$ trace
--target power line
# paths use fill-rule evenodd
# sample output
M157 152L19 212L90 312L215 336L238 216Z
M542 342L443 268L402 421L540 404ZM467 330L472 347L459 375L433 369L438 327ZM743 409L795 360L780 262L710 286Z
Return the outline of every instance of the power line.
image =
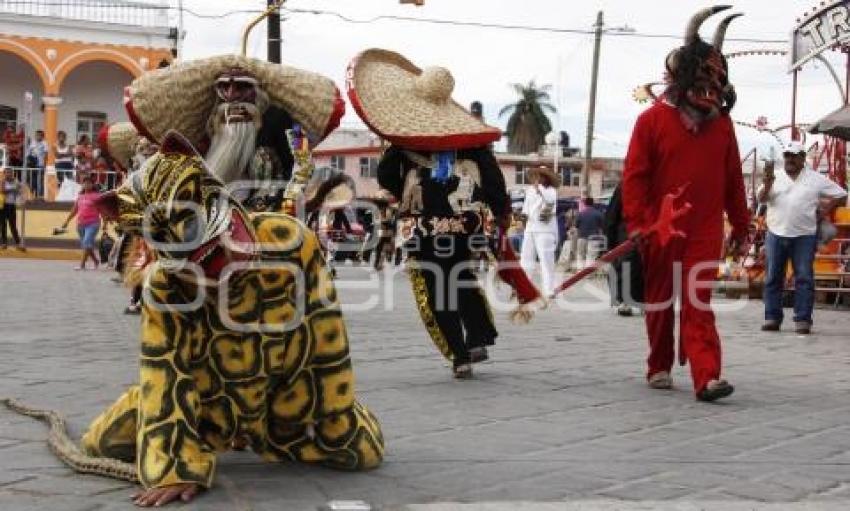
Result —
M364 19L355 19L334 11L314 9L303 9L283 8L282 10L295 14L307 14L332 16L349 23L360 24L369 24L386 20L443 25L458 26L539 32L590 35L595 34L594 30L510 24L452 20L389 15L381 15ZM671 39L682 39L681 35L633 32L607 31L606 36ZM787 43L788 39L746 38L740 38L726 37L727 41L762 43Z
M143 11L159 12L168 11L182 12L196 18L205 19L220 19L239 14L258 14L265 11L254 9L232 10L216 14L201 13L185 7L180 8L167 5L150 4L138 1L130 1L122 2L116 1L88 0L78 3L70 3L66 0L47 1L39 0L0 0L0 14L3 6L53 7L79 7L83 8L132 9ZM35 14L30 12L22 14L30 14L36 16L50 16L50 13L44 14Z
M497 23L431 18L422 18L406 16L384 15L361 19L353 18L335 11L315 9L283 8L280 10L293 14L307 14L319 16L331 16L350 24L371 24L383 21L393 21L450 26L560 34L591 35L595 33L592 29L565 28L544 26ZM160 11L180 11L177 7L136 2L121 3L104 1L96 3L97 7L114 8L126 8L131 7L143 10ZM238 14L257 14L264 11L255 9L233 10L217 13L202 13L183 6L182 13L200 19L221 19ZM678 34L636 32L606 31L606 36L616 37L681 40L682 36ZM67 2L47 2L36 0L0 0L0 5L59 6L68 6ZM727 37L727 41L754 43L783 44L789 43L787 39ZM85 2L90 6L95 2Z

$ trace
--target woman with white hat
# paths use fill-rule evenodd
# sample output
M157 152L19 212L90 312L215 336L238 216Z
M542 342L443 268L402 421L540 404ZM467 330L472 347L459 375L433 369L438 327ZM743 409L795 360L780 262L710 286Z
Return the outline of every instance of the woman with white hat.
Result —
M472 377L471 364L488 359L486 347L494 344L497 333L484 293L476 286L470 260L472 251L488 242L483 230L486 207L498 218L502 218L509 209L509 201L502 173L488 145L501 137L500 131L483 123L450 98L455 83L449 71L438 67L420 69L399 54L373 48L360 54L350 64L348 72L348 95L357 113L371 129L391 143L379 162L378 183L401 200L399 216L411 218L414 225L407 247L408 269L420 314L431 337L443 355L452 362L455 378Z
M554 287L554 256L558 238L558 228L556 216L557 196L557 187L560 183L558 176L550 169L544 166L529 169L528 175L532 185L526 189L522 212L526 219L526 226L522 244L520 264L529 275L533 272L536 259L540 260L542 273L542 291L547 297L552 294Z

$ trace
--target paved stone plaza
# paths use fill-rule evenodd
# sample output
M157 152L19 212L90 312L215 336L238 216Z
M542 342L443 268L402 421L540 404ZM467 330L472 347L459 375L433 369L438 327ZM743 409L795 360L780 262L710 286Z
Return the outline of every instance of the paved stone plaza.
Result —
M410 509L457 509L451 502L494 504L465 506L468 511L490 509L552 510L559 509L849 509L850 502L850 313L829 308L816 311L816 335L801 338L790 332L771 335L760 333L761 303L753 302L718 316L724 340L726 377L738 387L735 395L720 405L694 402L688 374L677 368L675 391L650 391L643 383L645 344L641 318L619 318L609 310L544 311L528 326L511 326L503 312L496 313L501 334L491 362L478 367L475 381L455 381L421 328L404 275L396 275L390 288L394 311L386 310L387 293L372 311L347 314L359 395L380 418L388 444L384 466L369 473L345 473L293 465L270 466L245 453L222 455L215 488L184 509L221 510L314 510L331 499L362 499L381 509L402 509L409 504L443 504ZM34 406L54 408L64 412L76 437L91 419L137 379L138 318L121 315L127 293L112 282L110 272L73 272L73 263L0 259L0 396L15 396ZM69 510L130 509L131 484L95 477L74 475L46 449L44 425L0 408L0 509ZM369 290L341 289L343 302L363 304L368 298ZM364 275L348 267L340 272L341 283L348 284ZM597 291L585 289L569 293L585 305Z

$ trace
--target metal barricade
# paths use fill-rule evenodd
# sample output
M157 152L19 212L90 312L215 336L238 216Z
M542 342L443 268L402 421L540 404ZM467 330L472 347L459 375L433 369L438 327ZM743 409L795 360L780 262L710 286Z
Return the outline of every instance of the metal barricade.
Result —
M112 171L83 171L72 169L55 169L57 191L65 179L70 179L78 183L82 175L89 175L97 186L103 191L114 190L122 184L125 176L124 172ZM46 179L48 170L40 168L16 167L9 166L3 167L11 170L17 180L29 190L23 199L28 200L47 199L49 194Z
M102 182L99 181L99 183L104 190L113 190L120 186L123 182L124 174L120 172L114 171L106 171L101 174L105 174L105 178L102 179Z
M115 171L102 171L94 170L85 172L92 180L94 184L98 187L100 191L104 191L113 190L123 183L124 175L123 173ZM79 175L77 177L77 183L80 179Z

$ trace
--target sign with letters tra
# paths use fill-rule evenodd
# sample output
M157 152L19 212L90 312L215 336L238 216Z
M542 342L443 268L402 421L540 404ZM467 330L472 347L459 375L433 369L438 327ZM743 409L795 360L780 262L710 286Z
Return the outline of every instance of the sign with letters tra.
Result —
M850 0L835 0L825 3L803 17L793 31L791 39L791 54L790 72L796 71L807 62L824 51L845 44L850 44Z

